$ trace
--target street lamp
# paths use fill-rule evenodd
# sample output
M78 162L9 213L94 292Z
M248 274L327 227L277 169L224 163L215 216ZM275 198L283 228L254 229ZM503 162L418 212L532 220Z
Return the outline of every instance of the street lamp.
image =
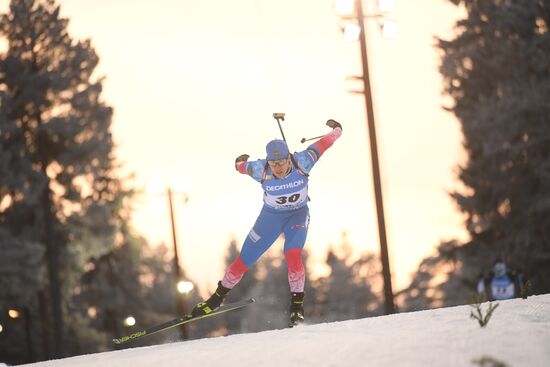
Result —
M348 31L351 32L355 28L355 32L359 37L363 71L362 79L364 86L363 94L365 98L367 117L368 135L369 133L375 200L376 205L382 269L384 284L385 314L395 313L395 309L391 279L391 275L385 223L379 161L375 125L375 120L368 65L365 23L365 18L381 18L382 14L364 16L362 5L362 0L355 0L342 2L337 7L337 12L346 20L353 20L353 23L349 23ZM393 2L386 0L379 0L379 9L382 11L390 11L393 7ZM392 34L395 34L396 27L393 27ZM343 12L353 10L347 14Z
M8 316L12 319L16 319L20 317L21 315L21 313L16 309L9 309L8 312Z
M34 360L32 344L31 335L31 327L30 312L28 307L24 306L25 307L21 307L21 311L15 308L8 309L8 317L12 319L18 319L23 318L25 330L26 345L27 349L28 356L29 362ZM0 332L2 332L1 324L0 326Z
M185 204L189 199L187 192L189 185L188 181L182 178L176 181L174 184L175 189L169 186L165 186L160 180L151 180L148 185L148 191L153 194L159 194L166 193L168 200L168 205L171 228L174 255L173 259L174 277L176 284L176 307L178 315L185 315L186 311L184 294L187 293L180 290L180 289L187 289L189 286L185 284L187 283L191 284L191 290L193 285L189 282L182 281L182 273L179 260L179 250L178 245L174 211L174 203L173 199L175 194L182 194ZM181 325L179 328L183 339L187 339L188 335L186 325Z
M193 283L184 280L180 280L177 284L177 289L180 294L185 295L192 291L194 287Z
M136 324L136 320L133 316L129 315L131 316L126 317L124 321L124 325L127 327L131 327L135 325Z

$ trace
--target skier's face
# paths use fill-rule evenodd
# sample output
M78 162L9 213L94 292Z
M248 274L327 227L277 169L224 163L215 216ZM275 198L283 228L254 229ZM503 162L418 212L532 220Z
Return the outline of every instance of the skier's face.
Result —
M497 262L494 266L493 268L494 274L498 277L500 277L506 274L506 266L505 264L501 262Z
M276 178L283 178L288 172L290 168L290 159L288 158L283 158L285 159L273 160L268 161L268 163L273 173Z

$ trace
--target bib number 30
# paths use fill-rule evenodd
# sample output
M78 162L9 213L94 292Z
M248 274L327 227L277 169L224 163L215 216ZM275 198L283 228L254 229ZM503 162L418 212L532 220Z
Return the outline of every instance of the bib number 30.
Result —
M281 205L284 204L289 203L293 203L297 202L300 197L300 194L293 194L293 195L286 197L288 196L281 196L277 198L276 203Z

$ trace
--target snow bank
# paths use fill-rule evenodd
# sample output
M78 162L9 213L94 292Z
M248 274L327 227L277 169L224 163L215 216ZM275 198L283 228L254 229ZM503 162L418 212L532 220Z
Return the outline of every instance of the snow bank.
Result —
M500 302L486 328L480 328L477 321L469 318L471 307L461 306L339 322L301 326L297 328L236 335L115 351L81 356L32 364L41 367L120 367L221 366L225 367L260 366L272 367L305 366L374 366L378 367L391 366L497 366L499 362L507 366L550 367L550 294L530 297L526 300L518 299ZM483 310L487 309L488 304L483 304ZM261 307L257 304L251 307Z

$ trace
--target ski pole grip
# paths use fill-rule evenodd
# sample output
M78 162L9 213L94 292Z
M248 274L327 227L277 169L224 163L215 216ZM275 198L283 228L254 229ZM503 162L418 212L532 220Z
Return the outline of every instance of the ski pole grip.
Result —
M273 113L273 117L278 121L279 119L283 121L284 121L285 113Z

